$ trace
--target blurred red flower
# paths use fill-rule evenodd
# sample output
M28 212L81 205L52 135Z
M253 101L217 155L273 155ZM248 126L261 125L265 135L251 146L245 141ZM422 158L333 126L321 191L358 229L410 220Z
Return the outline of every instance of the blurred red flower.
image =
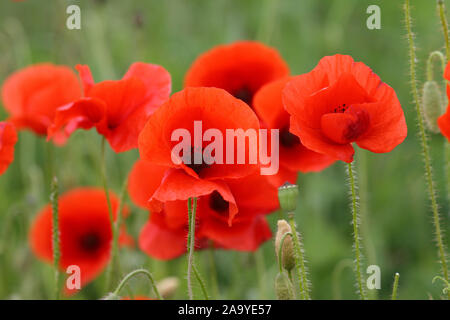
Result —
M84 98L76 100L58 109L53 125L48 129L48 140L61 131L69 135L78 128L89 129L95 126L98 133L106 138L115 152L123 152L137 147L137 138L149 116L169 97L171 89L171 76L162 66L137 62L131 65L128 71L120 81L108 80L95 84L88 66L80 64L76 66L84 86Z
M112 239L112 233L105 193L103 189L91 188L77 188L62 195L59 200L59 222L61 255L60 266L63 271L70 265L77 265L80 269L82 286L91 281L100 274L108 263L110 258ZM48 262L53 262L52 235L52 211L50 203L42 209L33 222L29 235L29 240L33 253L38 257ZM112 208L116 219L119 202L116 194L110 193ZM124 207L123 216L128 215L128 209Z
M437 122L441 132L449 141L450 139L450 107L449 109L450 103L448 107L447 105L446 113L445 113L438 118ZM448 63L445 69L444 76L444 78L448 81L450 81L450 63ZM447 84L446 88L447 94L447 96L450 100L450 87L448 83Z
M8 122L2 121L0 124L0 175L4 173L9 166L14 160L14 147L18 139L16 131L14 125Z
M215 47L199 56L194 62L188 71L185 77L185 87L215 87L224 89L237 98L242 100L251 106L252 102L253 96L264 84L288 75L289 69L286 63L275 49L255 41L239 41L228 45L220 45Z
M57 108L81 97L81 86L75 74L70 68L63 66L59 66L48 63L43 63L30 66L15 72L6 79L2 87L2 99L5 108L10 115L10 121L14 123L19 130L24 128L29 129L38 135L46 135L48 127L52 124L55 114ZM54 136L55 143L60 144L64 143L67 137L62 134Z
M238 179L227 179L225 183L231 192L235 203L225 200L217 190L212 190L198 198L196 216L196 249L204 248L210 239L218 248L231 249L246 251L256 250L260 244L271 237L271 233L264 216L278 208L277 188L268 183L266 178L257 174L253 174L247 177ZM185 253L188 228L187 201L183 200L165 201L160 211L152 211L149 220L143 228L139 238L140 248L150 256L164 260L173 259ZM148 201L156 190L164 177L166 169L160 166L156 166L146 161L140 160L134 165L129 177L128 191L132 200L139 206L148 208ZM238 212L230 225L229 220L229 206L237 206Z
M289 131L290 120L290 115L285 111L282 101L282 91L287 83L293 78L291 77L286 77L266 84L255 94L253 101L253 108L264 126L270 129L279 129L279 160L280 166L278 174L268 177L273 184L278 187L282 185L286 182L295 183L298 171L303 172L320 171L332 164L335 160L328 156L307 149L300 141L300 139Z
M354 154L352 143L355 142L360 147L376 153L389 152L405 140L407 133L407 129L403 111L395 92L391 87L381 81L379 77L368 67L360 62L354 62L353 57L342 55L336 55L323 58L311 72L294 77L286 86L283 92L283 101L286 109L290 114L290 132L298 136L305 147L312 150L346 162L352 162Z
M211 128L217 131L226 137L226 130L240 129L244 131L248 129L259 130L259 121L254 113L246 104L232 96L222 89L212 88L187 88L175 94L150 117L139 137L139 149L141 158L153 164L171 169L164 171L164 177L161 184L152 196L151 202L153 210L157 211L162 203L175 200L186 200L191 197L195 197L209 194L214 191L219 192L223 198L232 203L229 208L231 220L237 210L231 193L228 186L222 180L226 178L239 178L255 172L259 167L258 163L250 164L248 160L243 164L239 164L236 159L238 143L234 142L234 149L227 150L225 141L215 141L223 151L223 159L233 152L233 163L227 163L224 159L223 164L215 163L207 164L203 156L204 149L211 142L199 141L199 150L194 149L196 137L202 140L203 132ZM182 149L178 155L173 148L184 142L172 141L172 135L177 130L185 130L190 136L186 145L189 150L187 155ZM196 134L194 121L201 121L202 132ZM197 154L202 157L200 163L193 163ZM248 159L249 147L244 150ZM250 142L246 140L246 146L249 146Z

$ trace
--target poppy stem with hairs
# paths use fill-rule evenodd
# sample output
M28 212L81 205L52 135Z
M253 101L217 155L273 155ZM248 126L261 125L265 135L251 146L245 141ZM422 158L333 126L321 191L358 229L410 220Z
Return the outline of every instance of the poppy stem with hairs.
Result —
M399 273L396 273L394 277L393 289L392 293L391 300L397 300L397 295L399 279L400 276Z
M362 300L366 300L366 296L364 288L362 270L362 262L361 247L360 230L359 226L360 220L358 209L358 200L356 184L355 173L354 174L352 163L348 163L347 173L349 178L350 188L352 200L352 215L353 235L355 258L355 271L357 279L357 284L360 297Z
M59 228L58 205L58 195L59 197L58 188L58 181L56 177L54 177L51 184L51 191L50 198L52 210L52 240L53 256L53 260L55 275L55 299L60 299L60 280L61 278L59 268L60 259L61 255L60 250L60 235Z
M309 283L307 277L307 273L304 255L304 251L302 243L300 239L300 236L297 230L294 217L294 212L288 212L288 219L292 232L293 241L295 252L295 263L299 279L300 292L301 296L304 300L310 300Z
M100 162L101 168L101 177L107 203L109 216L113 238L113 243L116 236L116 230L114 222L114 217L110 197L107 179L106 170L106 159L105 155L106 151L106 140L103 136L101 146L101 158ZM108 290L111 286L112 279L115 271L114 260L115 253L113 250L117 250L112 243L112 255L110 266L108 266L106 277L106 284Z
M443 276L448 282L448 273L446 253L444 247L443 236L441 230L439 213L436 195L432 173L431 158L424 125L424 119L421 107L419 101L419 96L416 81L416 57L410 10L410 0L405 0L404 10L408 41L409 45L410 63L410 75L411 87L417 116L417 120L419 127L419 134L421 141L423 158L425 166L425 175L428 188L429 200L430 200L433 214L433 220L436 236ZM438 1L439 6L443 5L442 1ZM448 299L450 299L450 292L447 291ZM446 34L447 40L448 43L448 33L447 36Z
M137 269L127 274L121 281L114 292L114 296L119 296L119 294L121 290L131 278L139 274L143 274L147 276L151 283L152 288L158 300L163 300L163 298L160 294L158 290L155 282L151 273L145 269Z
M192 277L192 270L194 262L194 254L195 232L195 220L196 210L197 198L188 198L188 228L189 226L188 235L188 241L187 246L188 258L187 279L188 295L190 300L193 300Z

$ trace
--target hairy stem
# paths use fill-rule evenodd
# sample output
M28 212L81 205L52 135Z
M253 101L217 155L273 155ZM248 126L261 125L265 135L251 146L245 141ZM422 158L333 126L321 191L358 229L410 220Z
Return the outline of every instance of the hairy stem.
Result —
M51 184L51 192L50 196L52 212L52 236L53 258L53 262L55 274L55 299L60 299L60 275L59 266L61 254L60 253L60 231L59 233L58 200L59 195L58 188L58 182L56 177L54 177Z
M298 232L296 226L294 218L294 212L289 212L288 215L289 223L291 227L292 233L295 252L295 261L296 267L299 277L300 294L303 299L308 300L310 299L309 287L309 283L307 277L307 270L304 255L304 251L302 243Z
M204 296L205 300L209 300L209 296L207 291L205 283L200 274L195 264L193 264L192 267L192 269L197 280L200 285L200 287Z
M163 299L158 290L155 282L150 272L144 269L136 269L125 276L119 284L118 286L114 292L114 294L118 296L121 290L127 283L131 278L139 274L143 274L147 276L151 283L152 288L156 295L157 299L162 300L164 300Z
M360 221L358 209L358 198L357 194L355 174L352 167L352 163L348 163L348 169L347 171L349 179L352 201L352 214L353 236L354 245L355 261L355 270L357 281L357 285L360 297L364 301L366 298L363 282L364 282L362 272L362 263L360 231L359 225Z
M192 272L194 261L194 253L195 235L195 231L196 207L197 199L188 198L188 222L189 226L188 237L187 249L188 253L188 258L187 279L188 295L190 300L193 300L192 277Z
M415 49L410 10L410 0L405 0L405 4L404 8L408 42L409 43L410 65L411 88L415 105L419 130L419 134L421 142L423 159L425 166L425 175L428 188L429 199L431 203L438 250L442 269L443 276L448 282L448 272L447 263L442 232L441 230L439 213L432 173L431 158L424 125L424 120L422 110L420 106L416 78L416 58ZM448 33L446 36L446 44L448 41ZM450 291L447 296L450 300Z
M392 294L391 299L393 300L397 300L397 295L399 279L400 276L399 273L396 273L394 277L394 280Z

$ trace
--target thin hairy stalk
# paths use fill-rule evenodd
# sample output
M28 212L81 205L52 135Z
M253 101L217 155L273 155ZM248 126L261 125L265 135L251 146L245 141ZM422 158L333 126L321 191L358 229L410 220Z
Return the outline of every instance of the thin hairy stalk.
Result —
M354 267L357 280L357 285L360 297L362 300L366 300L366 296L363 283L364 283L362 272L362 261L361 246L360 229L359 225L360 221L358 209L358 200L356 184L355 174L353 170L352 163L348 163L347 173L348 175L352 200L352 214L353 236L355 259L355 263Z
M444 247L443 235L441 230L439 213L435 189L433 180L430 153L425 130L423 116L419 101L419 97L416 80L416 58L414 41L410 11L410 0L405 0L405 4L404 8L408 42L409 43L410 65L411 88L415 105L419 130L419 134L421 142L423 159L425 166L425 175L428 188L428 192L431 204L437 244L442 270L443 277L448 281L448 275L447 260ZM448 292L448 297L450 300L450 292ZM446 37L448 38L448 33Z
M308 300L310 299L309 287L309 283L307 277L307 270L304 256L304 252L303 245L300 239L300 236L297 230L294 218L294 213L290 212L288 215L289 223L291 227L294 246L295 252L295 263L298 275L299 275L299 280L300 294L303 299Z
M102 183L104 190L108 208L109 218L111 226L113 243L116 236L116 229L114 226L114 216L111 203L108 184L107 178L106 167L106 159L105 155L106 151L106 140L103 136L101 144L101 157L100 162ZM107 268L106 279L106 285L108 289L112 287L113 277L115 273L114 261L111 258L111 265Z
M60 231L59 233L58 200L59 195L58 188L58 182L56 177L54 177L51 184L51 192L50 197L52 212L52 237L53 259L53 263L55 275L55 299L60 299L60 281L61 277L59 269L60 259L61 255L60 250Z
M190 300L193 300L192 277L192 271L194 263L194 248L195 238L196 208L197 198L188 198L188 222L189 226L188 237L187 249L188 253L188 258L187 279L188 295Z
M448 24L445 13L445 5L443 0L438 0L437 3L440 18L443 32L446 50L446 55L448 60L450 57L450 46L448 28Z
M197 280L200 285L200 287L204 296L205 300L209 300L209 296L207 291L205 283L200 274L195 264L193 264L192 267L192 269Z
M136 269L125 276L121 281L114 292L115 295L118 296L123 287L124 287L131 278L139 274L142 274L146 276L150 281L153 290L158 300L163 300L163 298L160 294L158 290L155 282L151 273L145 269Z
M399 273L396 273L394 277L394 280L392 293L391 300L397 300L398 285L399 281L399 277L400 277Z

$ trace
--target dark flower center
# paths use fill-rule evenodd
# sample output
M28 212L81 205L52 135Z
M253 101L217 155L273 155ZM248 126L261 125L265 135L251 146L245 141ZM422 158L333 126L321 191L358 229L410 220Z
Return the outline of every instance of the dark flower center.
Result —
M93 232L83 235L80 239L80 244L83 250L90 252L96 251L100 247L101 243L99 235Z
M209 166L208 164L203 162L203 150L200 150L196 151L194 147L191 147L191 152L185 157L183 153L183 157L185 165L190 168L198 175L199 175L201 171ZM201 157L201 163L194 163L196 153L198 153ZM186 161L188 159L191 161Z
M252 91L250 90L246 87L242 87L234 92L233 95L234 97L239 99L243 101L249 105L250 106L251 106L253 95Z
M295 135L289 132L289 130L286 126L286 128L281 129L280 134L280 141L281 145L287 148L293 147L301 143L299 138Z
M348 105L344 103L345 104L339 105L333 109L333 112L336 113L343 113L347 110L349 106Z
M219 213L224 213L228 211L229 207L229 203L223 199L223 198L219 192L215 191L211 194L211 195L209 199L209 204L211 209Z

